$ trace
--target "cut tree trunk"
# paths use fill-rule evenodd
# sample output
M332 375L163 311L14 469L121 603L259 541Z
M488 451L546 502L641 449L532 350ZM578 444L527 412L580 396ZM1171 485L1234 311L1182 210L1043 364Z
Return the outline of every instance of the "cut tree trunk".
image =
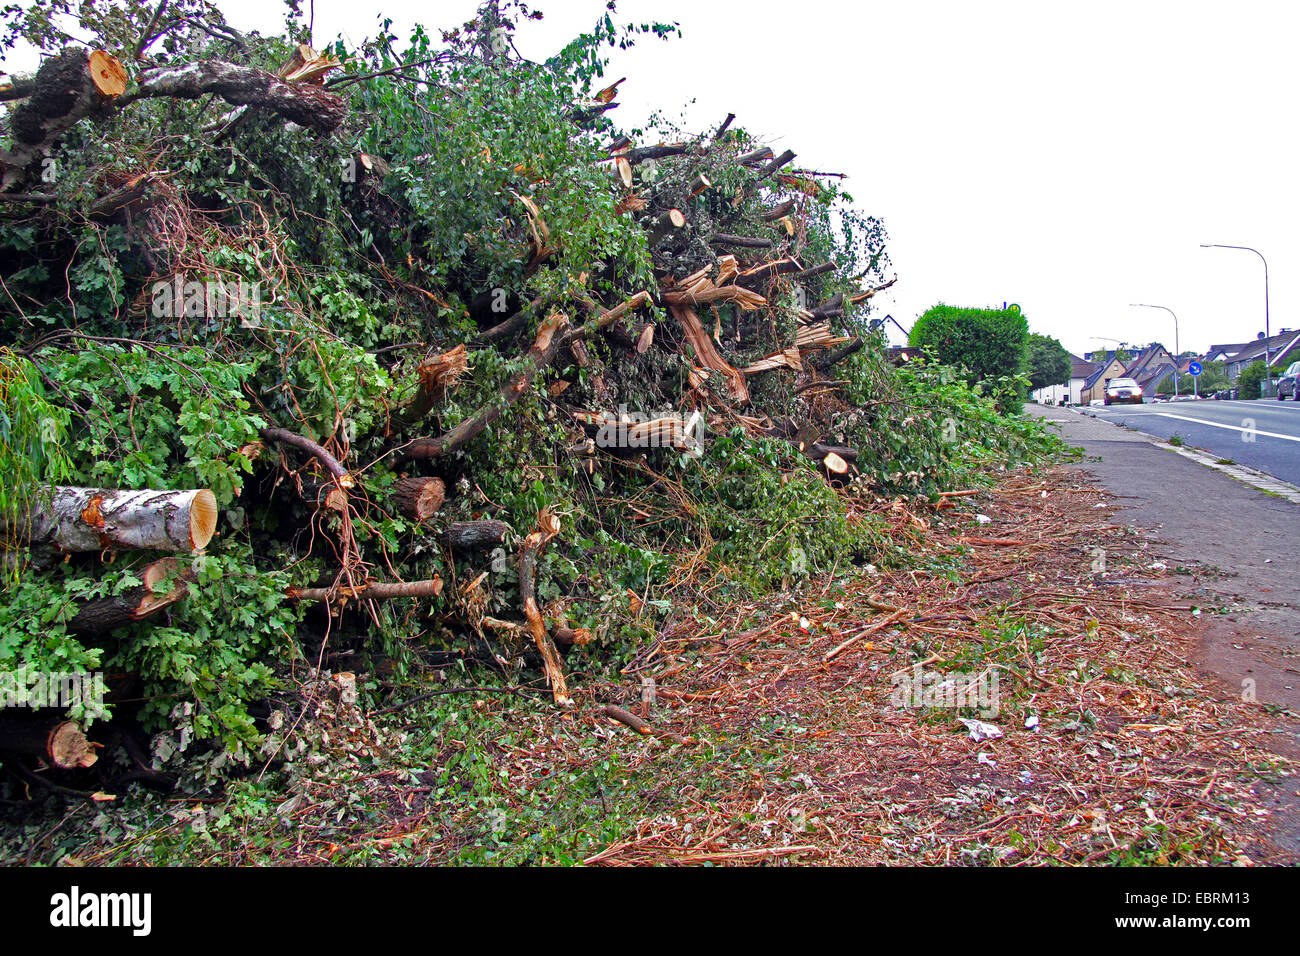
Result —
M195 572L189 566L182 568L175 557L166 557L148 564L139 575L142 584L118 595L94 600L82 605L77 613L67 624L67 628L74 633L87 635L107 633L119 627L143 620L176 603L188 595L190 582L195 579ZM156 586L166 582L170 577L173 581L167 590L157 591Z
M204 548L214 535L218 513L215 497L210 490L158 491L55 487L51 500L38 502L24 527L10 528L21 538L35 544L46 544L65 552L88 552L108 550L137 550L196 551Z
M14 148L7 154L0 153L6 166L5 187L21 178L22 170L46 152L62 134L83 118L104 115L111 111L113 102L126 88L126 71L118 61L105 52L69 47L56 56L45 61L31 81L18 89L26 95L26 100L12 111L9 124Z
M773 152L770 147L765 146L741 155L736 158L736 163L740 165L746 165L765 161L772 158Z
M767 179L778 170L793 160L796 155L793 151L787 150L774 159L760 171L757 178L757 182L761 182Z
M780 220L788 215L794 208L796 200L790 199L762 214L763 219L770 222Z
M407 477L398 481L394 490L394 502L398 510L407 518L422 523L432 518L441 508L445 499L445 485L441 479L434 477Z
M87 768L93 765L98 759L93 746L78 725L73 721L43 719L26 716L22 717L6 717L0 721L0 750L36 756L61 769Z
M667 211L657 218L647 237L647 244L649 248L653 248L674 232L686 226L686 218L680 210L674 208Z

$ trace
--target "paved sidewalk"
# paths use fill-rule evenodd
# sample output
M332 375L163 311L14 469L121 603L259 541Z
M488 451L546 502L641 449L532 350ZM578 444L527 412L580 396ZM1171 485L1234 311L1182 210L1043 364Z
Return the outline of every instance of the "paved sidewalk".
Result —
M1086 458L1077 466L1093 474L1123 506L1118 517L1147 534L1177 576L1179 598L1206 608L1201 617L1205 625L1198 662L1206 673L1219 681L1224 695L1236 695L1252 688L1259 702L1300 714L1300 504L1266 493L1236 478L1152 442L1146 435L1065 408L1026 405L1027 412L1060 424L1062 438L1084 449ZM1270 827L1276 845L1300 859L1300 797L1296 777L1287 777L1271 787L1260 785L1273 812ZM1300 762L1300 720L1288 717L1272 748L1279 754Z

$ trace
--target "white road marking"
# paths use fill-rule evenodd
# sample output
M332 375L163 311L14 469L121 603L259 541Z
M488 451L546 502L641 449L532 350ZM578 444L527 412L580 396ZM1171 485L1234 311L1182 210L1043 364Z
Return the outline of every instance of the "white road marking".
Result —
M1300 437L1266 431L1255 428L1248 428L1168 413L1154 413L1160 416L1175 419L1242 432L1247 432L1257 435L1293 441L1300 442Z

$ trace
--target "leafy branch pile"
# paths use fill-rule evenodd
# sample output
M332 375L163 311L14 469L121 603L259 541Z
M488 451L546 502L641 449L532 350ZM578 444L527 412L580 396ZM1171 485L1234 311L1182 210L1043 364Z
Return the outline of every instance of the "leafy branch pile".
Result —
M0 506L8 581L0 610L0 670L106 671L117 718L129 712L174 749L209 740L224 761L246 762L258 746L268 695L291 694L300 663L362 673L370 690L409 684L418 668L471 658L508 671L539 670L562 702L568 672L608 667L681 604L769 590L877 552L878 530L846 503L854 496L938 493L989 465L1019 462L1053 450L1053 441L941 365L891 366L869 305L888 268L882 224L854 209L837 176L801 169L727 119L700 136L669 127L620 131L611 120L620 85L603 80L603 48L677 32L672 25L617 28L611 14L544 64L519 59L510 41L518 21L538 16L520 5L488 3L475 21L434 37L419 27L404 44L385 26L360 47L316 50L293 7L281 37L241 34L204 0L84 6L74 43L45 6L8 10L6 44L31 43L48 55L37 74L7 84L0 222Z

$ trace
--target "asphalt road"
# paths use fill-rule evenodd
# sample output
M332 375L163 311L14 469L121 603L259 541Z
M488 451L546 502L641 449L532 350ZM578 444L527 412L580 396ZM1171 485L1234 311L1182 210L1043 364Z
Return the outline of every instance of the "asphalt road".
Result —
M1088 414L1124 425L1162 439L1180 436L1185 444L1203 449L1217 456L1258 470L1290 483L1300 485L1300 402L1265 399L1253 401L1212 401L1147 403L1140 405L1116 405L1083 409Z

